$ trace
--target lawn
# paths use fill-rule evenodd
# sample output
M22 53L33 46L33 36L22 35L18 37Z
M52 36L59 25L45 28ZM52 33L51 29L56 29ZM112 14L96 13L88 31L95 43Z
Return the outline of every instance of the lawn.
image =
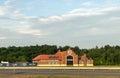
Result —
M0 78L120 78L120 76L98 76L92 75L94 76L88 75L89 76L80 75L76 75L78 76L74 75L75 76L69 75L26 75L12 74L6 74L8 75L4 74L0 74Z

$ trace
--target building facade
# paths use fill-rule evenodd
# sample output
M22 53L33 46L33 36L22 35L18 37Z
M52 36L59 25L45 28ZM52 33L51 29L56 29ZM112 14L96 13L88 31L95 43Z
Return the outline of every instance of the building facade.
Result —
M50 55L45 54L39 55L32 59L33 63L36 63L38 67L39 66L93 66L93 60L92 59L88 59L85 53L83 56L78 56L73 50L69 48L68 50L64 51L60 51L60 50L55 54L48 54Z

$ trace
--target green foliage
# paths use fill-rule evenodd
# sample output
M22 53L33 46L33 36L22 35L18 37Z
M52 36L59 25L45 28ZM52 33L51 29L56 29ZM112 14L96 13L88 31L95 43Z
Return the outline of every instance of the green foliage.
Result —
M88 58L92 58L94 60L94 64L97 65L120 65L120 46L116 45L118 46L113 46L107 45L103 47L98 48L97 45L95 48L89 49L81 49L77 46L73 47L68 46L60 47L62 46L57 47L56 45L40 45L42 46L37 45L35 46L31 46L19 47L11 46L7 48L3 47L0 48L0 61L18 62L32 62L32 59L36 56L40 54L54 54L59 50L63 51L69 49L67 48L72 48L75 52L77 54L80 56L84 54L85 53L87 54Z

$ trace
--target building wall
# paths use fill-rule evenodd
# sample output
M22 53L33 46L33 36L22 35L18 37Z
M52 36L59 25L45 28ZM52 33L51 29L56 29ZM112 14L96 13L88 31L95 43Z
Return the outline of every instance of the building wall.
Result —
M65 63L63 64L67 64L67 56L72 56L73 58L73 66L78 66L78 55L74 53L76 52L72 51L74 50L68 49L66 52L63 60L65 60Z
M72 56L73 58L73 66L93 66L93 60L91 59L89 60L86 55L85 53L83 56L82 55L80 60L78 60L78 56L73 50L69 49L66 51L62 51L64 52L61 56L61 60L39 60L37 63L38 66L67 66L67 58L68 56Z
M93 66L93 61L90 57L90 59L88 59L85 53L82 57L81 55L81 59L79 61L79 66Z

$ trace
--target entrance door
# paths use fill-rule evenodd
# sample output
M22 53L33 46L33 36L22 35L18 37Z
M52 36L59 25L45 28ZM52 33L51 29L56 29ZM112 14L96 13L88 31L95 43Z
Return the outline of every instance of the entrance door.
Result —
M71 56L67 56L67 66L73 66L73 57Z

